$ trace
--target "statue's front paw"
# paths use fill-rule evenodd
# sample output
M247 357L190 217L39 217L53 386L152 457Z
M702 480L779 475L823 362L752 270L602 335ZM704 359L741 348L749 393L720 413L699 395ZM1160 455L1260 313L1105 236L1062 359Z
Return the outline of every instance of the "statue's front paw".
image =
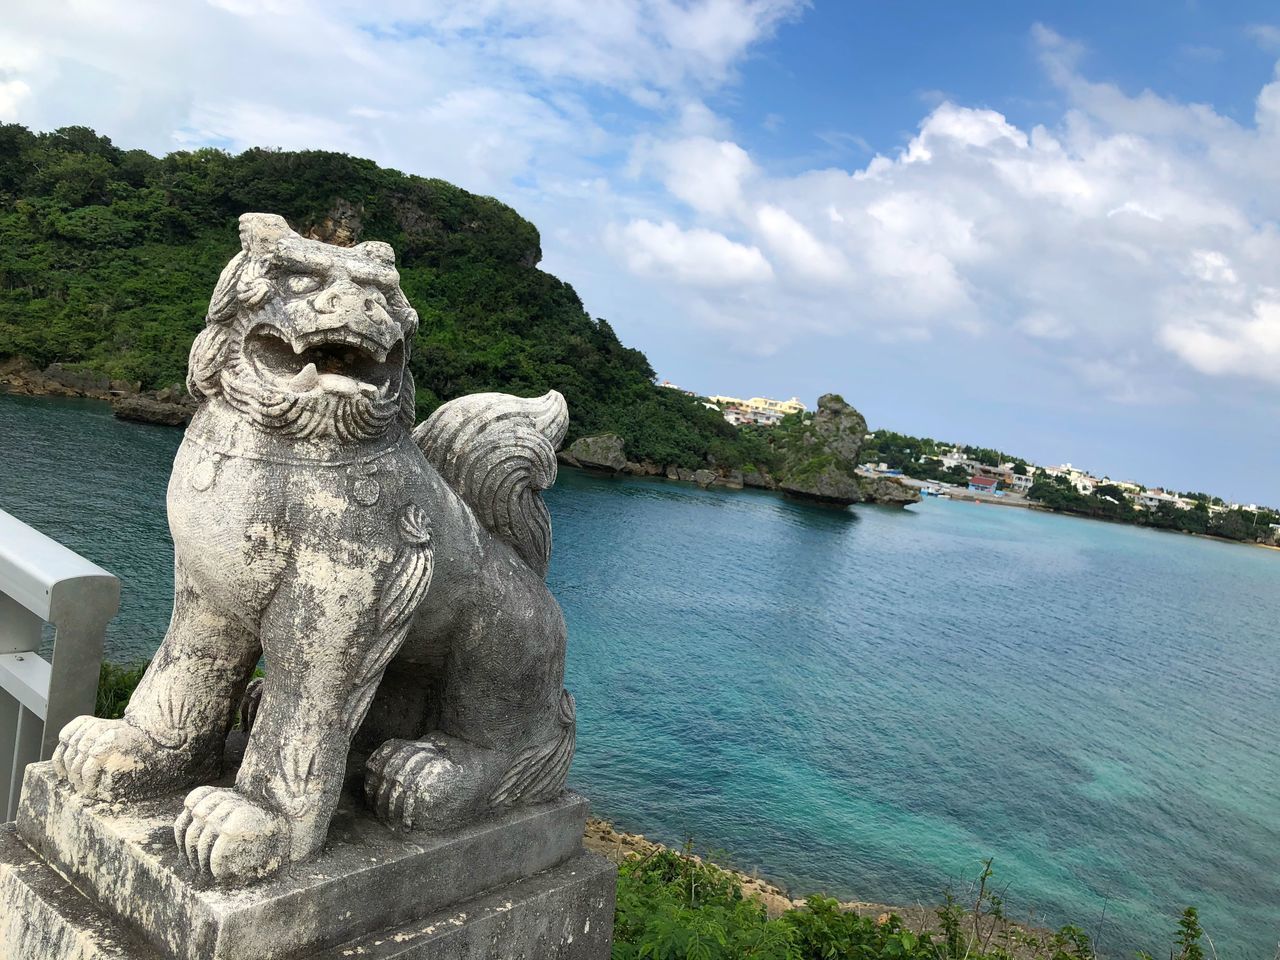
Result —
M206 878L225 883L241 883L266 878L277 872L287 861L290 836L288 825L283 817L254 803L232 789L204 786L191 791L175 823L174 836L180 854L193 871Z
M68 723L60 733L59 740L51 759L57 775L68 781L77 792L95 799L112 800L145 791L148 761L159 747L145 733L123 720L109 720L82 715Z

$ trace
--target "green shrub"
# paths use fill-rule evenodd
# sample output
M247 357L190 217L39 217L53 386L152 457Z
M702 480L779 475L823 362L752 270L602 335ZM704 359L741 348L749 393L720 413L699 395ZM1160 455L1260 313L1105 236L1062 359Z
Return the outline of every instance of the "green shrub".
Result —
M135 666L118 666L104 662L101 667L94 716L111 719L117 719L123 716L124 711L134 690L140 681L146 668L146 664Z

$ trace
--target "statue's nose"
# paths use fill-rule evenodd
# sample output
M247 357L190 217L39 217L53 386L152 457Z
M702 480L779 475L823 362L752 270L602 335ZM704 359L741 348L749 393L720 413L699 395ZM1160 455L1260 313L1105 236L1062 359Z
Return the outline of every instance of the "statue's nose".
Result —
M334 283L315 295L312 301L313 308L319 313L335 313L341 311L365 312L363 302L366 298L364 290L349 280L342 279Z
M350 318L361 317L378 326L390 320L385 304L380 295L371 295L369 291L349 280L340 279L315 295L311 301L312 307L318 314L331 315L341 313Z

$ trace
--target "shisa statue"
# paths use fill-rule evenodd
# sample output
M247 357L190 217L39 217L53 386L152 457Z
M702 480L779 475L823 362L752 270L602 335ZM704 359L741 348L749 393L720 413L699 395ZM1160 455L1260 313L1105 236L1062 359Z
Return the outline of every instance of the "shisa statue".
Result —
M453 400L413 430L415 389L406 361L418 319L400 287L391 246L376 241L344 249L301 237L278 215L246 214L240 220L241 249L221 275L190 357L188 388L200 404L177 455L168 491L168 511L176 558L174 609L167 634L121 721L81 717L63 730L52 768L84 797L119 802L191 788L174 826L174 841L192 871L223 884L258 880L319 853L352 762L375 815L401 828L443 830L505 808L554 798L562 792L575 746L574 700L563 688L566 626L544 582L551 549L550 519L538 493L555 482L555 450L568 426L565 400L555 391L531 400L491 392ZM226 738L239 712L251 731L234 786L215 786ZM261 659L266 678L250 682Z

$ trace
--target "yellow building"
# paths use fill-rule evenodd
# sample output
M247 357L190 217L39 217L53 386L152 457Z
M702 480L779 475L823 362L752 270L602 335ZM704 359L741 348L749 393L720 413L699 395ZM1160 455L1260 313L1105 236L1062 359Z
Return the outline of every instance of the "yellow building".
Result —
M710 396L709 400L721 406L738 407L755 412L785 415L805 412L808 408L797 398L783 401L760 397L755 397L748 400L725 396Z
M806 412L807 408L799 399L794 397L789 400L782 401L759 397L755 397L745 402L747 407L754 410L774 412L786 415Z

